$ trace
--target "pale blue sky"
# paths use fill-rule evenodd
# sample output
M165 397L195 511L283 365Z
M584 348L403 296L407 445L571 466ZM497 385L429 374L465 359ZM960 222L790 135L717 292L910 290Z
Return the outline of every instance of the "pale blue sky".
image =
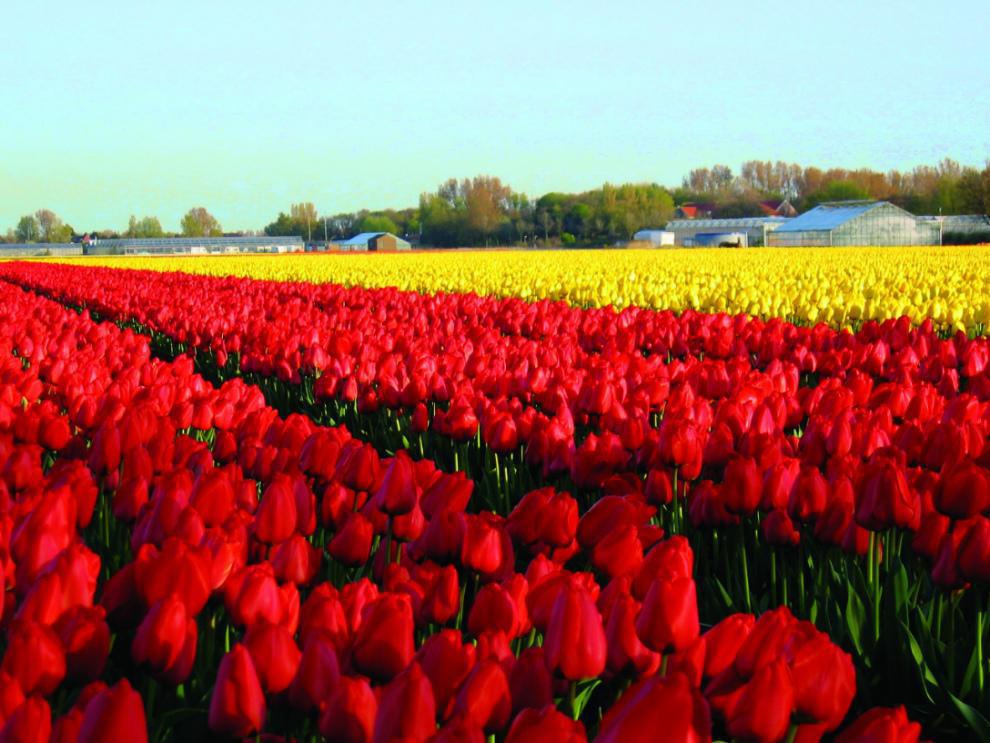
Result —
M0 232L40 206L53 209L77 228L123 228L130 213L158 215L167 229L177 229L180 215L196 204L208 207L228 230L260 228L293 201L312 200L322 213L409 205L446 178L489 173L530 194L589 189L606 181L656 181L674 186L691 167L724 162L735 169L747 158L778 159L825 166L908 168L947 156L979 166L990 156L990 4L985 0L799 3L710 1L705 3L624 2L405 2L56 0L7 0L0 8L3 30L0 59Z

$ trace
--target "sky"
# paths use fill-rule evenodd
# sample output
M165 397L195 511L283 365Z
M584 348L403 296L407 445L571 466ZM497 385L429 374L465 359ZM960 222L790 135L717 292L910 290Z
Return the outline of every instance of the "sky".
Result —
M447 178L489 174L530 195L595 188L605 182L655 182L676 186L691 168L756 159L786 160L806 165L908 169L949 157L980 168L990 155L990 70L985 50L990 31L990 5L984 0L804 3L707 1L703 3L500 0L496 2L398 2L207 0L37 0L4 4L0 14L6 31L0 50L0 233L37 208L50 208L78 229L125 228L130 214L158 216L168 231L191 206L206 206L228 230L259 229L296 201L312 201L322 214L410 205Z

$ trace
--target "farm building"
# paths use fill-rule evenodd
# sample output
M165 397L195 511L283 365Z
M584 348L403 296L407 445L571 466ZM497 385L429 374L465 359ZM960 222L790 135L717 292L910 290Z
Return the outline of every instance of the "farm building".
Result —
M410 250L411 246L409 242L390 233L384 232L368 232L359 234L347 240L337 243L338 249L342 251L357 251L390 252Z
M922 216L917 218L940 226L941 232L941 241L946 244L970 244L990 242L990 217L983 215L947 215L945 216Z
M648 242L655 246L674 245L674 233L667 230L651 229L642 229L633 234L633 240L639 242Z
M678 206L675 210L674 215L676 219L699 219L710 218L717 208L717 204L713 202L687 202Z
M796 217L799 213L787 198L783 200L765 200L758 202L759 209L767 216Z
M62 257L69 256L78 256L83 254L83 245L71 243L0 243L0 259L8 258L27 257L58 256Z
M767 235L788 222L788 218L778 217L749 217L728 219L676 219L669 222L666 229L674 233L675 244L686 247L717 246L725 243L740 247L767 245Z
M924 245L937 245L939 241L939 229L937 224L919 218L888 202L878 201L848 201L824 203L787 222L769 235L769 246L869 246Z
M83 244L83 252L88 255L158 255L236 253L280 253L303 251L303 241L297 236L257 236L231 237L185 237L104 239L92 240Z

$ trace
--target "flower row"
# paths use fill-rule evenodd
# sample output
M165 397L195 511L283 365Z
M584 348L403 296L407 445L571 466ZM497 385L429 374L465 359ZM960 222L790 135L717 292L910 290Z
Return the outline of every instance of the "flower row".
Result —
M325 429L298 415L282 418L242 381L214 388L194 373L188 357L168 363L151 358L147 339L8 286L0 288L2 356L3 556L10 602L4 604L7 641L0 672L4 739L94 740L143 739L147 720L155 736L203 724L216 734L244 736L266 729L304 735L312 720L329 740L463 740L493 733L518 741L548 736L581 740L594 731L600 740L653 739L661 719L673 740L709 740L714 729L755 740L780 740L792 732L812 741L845 722L857 685L851 658L811 624L782 609L761 615L734 615L702 634L691 547L682 537L663 539L651 505L638 493L616 496L581 514L576 499L555 489L530 492L507 516L476 509L470 480L399 452L385 458L341 429ZM892 728L908 741L919 734L900 709L874 709L850 724L848 739ZM595 549L619 518L636 525L616 557L596 566ZM619 570L618 555L640 555Z

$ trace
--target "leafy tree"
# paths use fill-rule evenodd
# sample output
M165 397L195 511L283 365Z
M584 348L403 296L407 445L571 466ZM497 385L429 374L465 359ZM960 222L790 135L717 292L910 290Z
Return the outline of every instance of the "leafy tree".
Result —
M67 243L71 242L74 232L71 226L60 222L58 225L52 227L48 236L48 242L57 243Z
M62 225L62 220L52 211L48 209L40 209L34 213L39 226L39 241L44 242L53 242L52 237Z
M139 220L133 215L131 215L125 236L133 238L156 238L164 236L164 231L158 218L153 216L147 216Z
M191 209L184 216L181 221L181 228L183 236L192 237L218 236L222 235L222 229L219 221L203 207L196 207Z
M984 188L981 173L973 167L963 168L956 186L956 206L961 214L979 214L984 212Z
M370 214L365 216L357 223L356 232L386 232L394 234L399 234L399 228L393 220L387 216L383 215L374 215Z
M275 221L267 225L263 230L266 236L301 236L302 232L300 226L290 215L280 211Z
M469 182L465 180L462 186L467 213L466 220L468 229L475 235L478 242L488 242L505 216L512 192L508 186L502 184L499 178L490 176L477 176Z
M42 231L37 219L34 215L24 215L19 220L15 230L16 237L19 242L37 242Z
M716 218L739 218L760 217L765 215L758 202L752 199L738 198L718 204Z
M849 180L830 181L817 191L809 195L806 200L809 207L825 202L859 200L869 199L870 195L866 189Z

